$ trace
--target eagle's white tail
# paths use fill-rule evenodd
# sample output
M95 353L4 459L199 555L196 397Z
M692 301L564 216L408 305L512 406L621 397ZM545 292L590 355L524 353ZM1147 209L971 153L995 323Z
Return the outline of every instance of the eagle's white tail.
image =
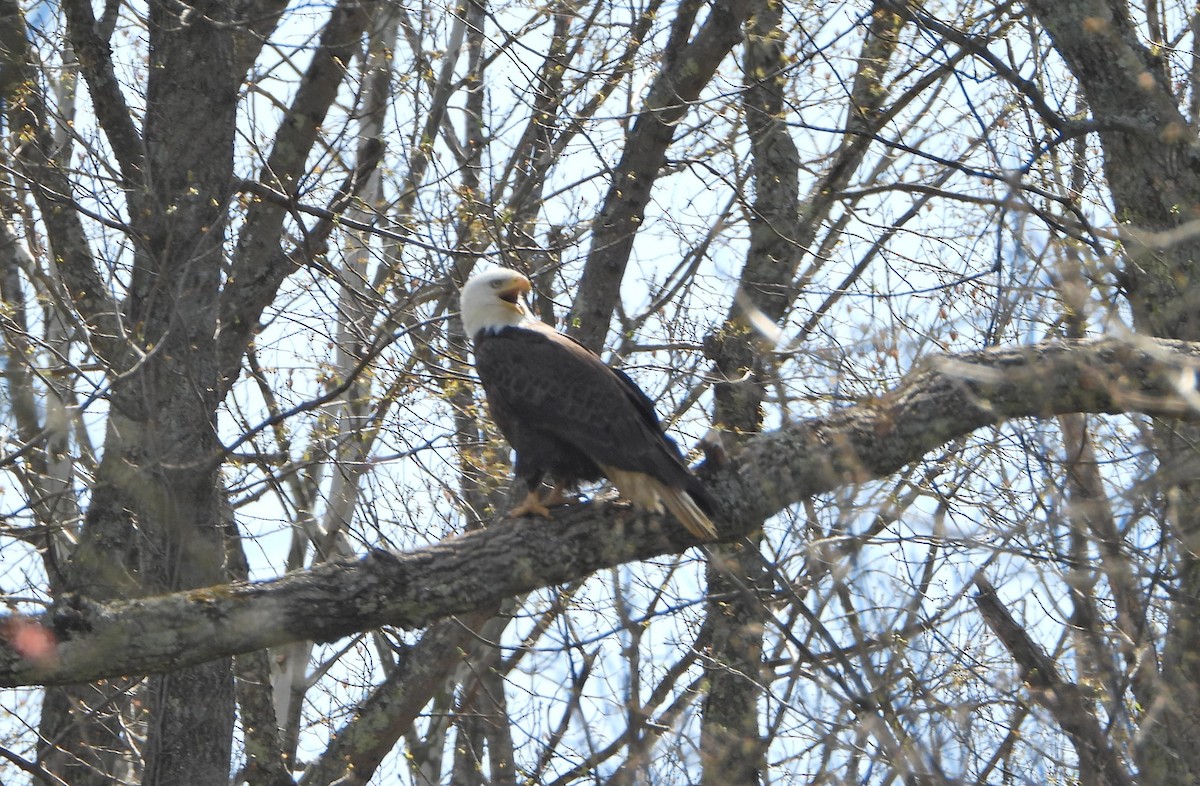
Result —
M716 539L718 534L710 519L698 506L696 502L686 490L672 488L664 486L661 493L662 501L675 517L692 534L699 539L707 541Z
M620 494L638 507L661 513L664 505L685 528L696 537L705 541L716 540L718 534L712 522L686 490L671 487L646 474L618 469L610 466L601 466L605 473L617 487Z

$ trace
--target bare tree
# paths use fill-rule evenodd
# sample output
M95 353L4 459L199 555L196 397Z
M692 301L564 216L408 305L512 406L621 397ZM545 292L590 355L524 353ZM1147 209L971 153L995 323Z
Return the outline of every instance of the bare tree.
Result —
M129 4L0 0L0 309L1 351L0 686L0 757L26 782L59 784L612 783L1185 783L1199 774L1196 557L1200 336L1197 332L1197 14L1188 4L1007 2L807 4L755 2L523 3ZM535 312L623 368L643 386L719 501L719 543L699 546L670 518L633 513L602 483L548 520L508 519L509 451L488 418L456 311L458 286L492 263L519 268L535 282Z

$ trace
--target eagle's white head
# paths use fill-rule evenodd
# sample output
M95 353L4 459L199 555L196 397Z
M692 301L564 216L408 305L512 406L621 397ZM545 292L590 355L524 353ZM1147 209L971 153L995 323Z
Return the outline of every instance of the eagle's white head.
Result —
M517 326L529 318L520 296L531 291L532 287L528 278L512 269L497 268L474 276L464 286L460 294L461 314L466 335L473 340L481 329L497 330L504 327Z

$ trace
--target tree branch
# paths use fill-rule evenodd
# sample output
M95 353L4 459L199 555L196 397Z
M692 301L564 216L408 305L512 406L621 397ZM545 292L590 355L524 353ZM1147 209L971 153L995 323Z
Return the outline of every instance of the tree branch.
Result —
M119 309L97 271L94 255L78 212L70 205L72 186L66 172L54 158L55 145L50 126L50 109L40 88L21 8L12 0L0 0L0 97L5 104L8 133L24 141L15 148L16 169L30 189L45 225L54 263L46 283L63 307L64 315L75 309L86 324L92 348L107 361L120 366L127 349L119 338L122 334Z
M592 503L565 509L552 520L513 520L400 555L377 551L360 560L328 564L261 583L228 585L113 603L70 597L46 614L30 618L0 617L0 686L77 683L115 675L153 673L302 639L325 641L385 625L414 629L452 615L493 607L500 599L586 576L605 567L682 551L697 543L672 521ZM928 360L893 391L877 399L748 439L725 466L700 469L723 508L717 524L724 541L739 539L769 516L807 497L891 473L952 439L1015 417L1047 417L1068 412L1141 413L1164 418L1200 419L1200 395L1196 390L1200 343L1136 338L1076 341L959 354ZM42 640L39 629L53 636L54 647L29 649L20 642Z
M666 155L677 126L713 76L720 63L742 36L742 25L750 7L746 3L717 2L711 5L708 17L691 41L676 49L668 45L666 52L667 62L652 83L640 113L624 145L624 155L612 175L610 187L594 225L592 243L574 307L566 323L579 326L572 331L575 338L595 350L602 346L620 294L620 285L658 173L666 161Z
M358 51L360 40L370 20L373 6L349 0L342 0L332 10L318 47L282 122L261 175L261 181L269 188L293 197L302 178L308 157L321 132L321 126L345 79L347 67ZM234 378L249 339L263 310L272 301L279 286L296 269L279 242L289 207L274 202L256 201L250 205L232 263L232 269L221 301L219 356L227 385Z
M78 58L81 70L87 83L96 117L104 131L119 166L131 199L138 199L145 184L145 152L142 139L134 124L133 115L125 99L113 67L111 47L107 39L101 39L91 3L80 0L66 0L62 5L67 24L68 36Z
M736 457L736 472L701 473L720 498L749 507L726 512L739 521L774 513L809 496L887 475L922 457L926 452L975 430L1020 417L1044 418L1067 413L1140 413L1165 418L1200 419L1200 395L1195 392L1195 368L1200 359L1200 344L1131 336L1127 339L1066 341L934 357L920 363L895 390L828 415L753 438Z
M1027 683L1035 700L1047 709L1070 738L1081 761L1093 768L1102 786L1132 786L1133 780L1108 742L1107 736L1090 710L1079 686L1062 678L1053 659L1042 649L1010 615L991 584L981 575L974 579L979 592L975 598L976 604L985 621L1009 651L1019 668L1022 680Z

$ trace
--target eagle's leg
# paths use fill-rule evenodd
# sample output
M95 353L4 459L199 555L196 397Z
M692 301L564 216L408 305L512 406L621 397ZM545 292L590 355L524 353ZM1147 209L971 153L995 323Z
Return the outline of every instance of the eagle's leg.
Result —
M548 506L540 500L540 487L535 487L530 490L525 500L509 511L509 516L514 518L521 516L536 515L546 518L551 518Z

